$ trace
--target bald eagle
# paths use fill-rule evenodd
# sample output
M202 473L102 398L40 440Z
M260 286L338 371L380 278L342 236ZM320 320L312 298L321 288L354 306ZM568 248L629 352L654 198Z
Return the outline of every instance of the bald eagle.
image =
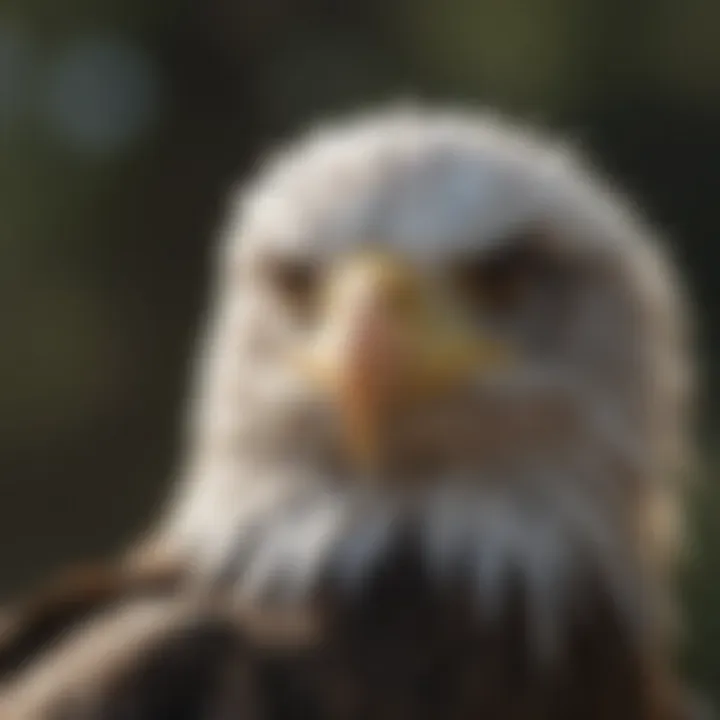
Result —
M201 338L178 482L163 516L128 556L111 565L81 572L8 610L0 658L8 718L198 718L360 718L549 720L617 718L657 720L692 716L676 668L671 576L677 556L692 365L683 292L664 247L634 209L560 143L487 113L395 107L318 128L270 156L250 183L236 190L219 250L211 315Z

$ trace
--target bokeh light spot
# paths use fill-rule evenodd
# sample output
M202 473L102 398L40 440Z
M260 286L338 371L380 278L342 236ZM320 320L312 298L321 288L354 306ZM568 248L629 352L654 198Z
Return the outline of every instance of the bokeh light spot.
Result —
M65 144L78 151L103 154L119 152L138 141L150 131L158 117L160 106L160 86L158 74L151 59L139 48L119 38L87 37L70 46L50 69L44 100L44 117L52 133Z

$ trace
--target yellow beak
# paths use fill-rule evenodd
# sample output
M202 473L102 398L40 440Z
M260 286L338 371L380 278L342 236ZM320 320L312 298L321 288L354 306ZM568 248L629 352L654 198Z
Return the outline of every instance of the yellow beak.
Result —
M460 303L447 290L432 283L416 269L389 255L371 254L357 257L335 268L327 279L319 309L317 334L301 358L302 368L338 407L350 452L362 465L372 467L382 455L386 430L398 411L411 409L419 402L460 387L484 371L504 366L510 361L509 347L485 335L475 324L467 321Z

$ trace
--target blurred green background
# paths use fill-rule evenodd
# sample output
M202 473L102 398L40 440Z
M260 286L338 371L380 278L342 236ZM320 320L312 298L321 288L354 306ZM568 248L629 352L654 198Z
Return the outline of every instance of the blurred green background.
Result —
M72 558L103 555L118 547L152 515L172 475L189 357L205 299L209 252L229 189L270 143L325 115L401 96L488 103L563 131L630 192L674 242L698 310L705 379L700 433L705 449L694 524L695 554L683 581L690 618L688 664L702 687L720 699L720 495L712 486L712 453L720 374L712 371L720 349L720 288L717 198L720 185L720 3L705 0L203 0L0 0L0 399L0 595L36 582L45 571Z

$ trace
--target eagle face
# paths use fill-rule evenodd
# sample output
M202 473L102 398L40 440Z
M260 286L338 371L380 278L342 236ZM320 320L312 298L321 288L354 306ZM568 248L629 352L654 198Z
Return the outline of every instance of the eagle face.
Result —
M559 358L553 356L551 345L559 342L561 316L538 343L527 321L532 295L544 288L547 299L562 316L561 296L568 291L569 279L541 257L535 257L534 236L515 239L516 246L496 251L497 257L469 252L427 264L412 251L402 252L389 243L374 243L370 248L362 241L336 259L272 257L271 267L257 270L262 304L275 309L278 326L262 325L256 329L272 349L259 359L306 393L296 411L315 409L316 416L302 420L315 433L314 446L333 464L336 482L379 483L386 487L400 484L406 489L484 470L509 454L499 446L505 441L517 442L521 428L497 433L498 423L521 425L524 409L513 405L507 389L497 398L499 384L536 384L536 392L546 394L545 401L560 400L557 411L571 408L559 387L548 393L546 384L553 376L562 381ZM533 450L529 436L523 443L527 460Z
M203 340L190 420L186 478L170 514L168 541L190 553L200 567L227 577L257 598L270 586L294 598L311 594L321 575L361 582L401 528L411 524L425 551L445 570L473 547L472 573L481 597L496 597L510 566L522 569L535 606L547 608L549 595L561 596L587 555L602 558L615 587L626 587L666 537L669 478L677 469L687 390L684 328L680 293L662 252L632 212L561 147L489 116L437 111L393 110L318 130L271 159L239 197L221 249L211 331ZM559 616L563 604L558 600L544 616Z

